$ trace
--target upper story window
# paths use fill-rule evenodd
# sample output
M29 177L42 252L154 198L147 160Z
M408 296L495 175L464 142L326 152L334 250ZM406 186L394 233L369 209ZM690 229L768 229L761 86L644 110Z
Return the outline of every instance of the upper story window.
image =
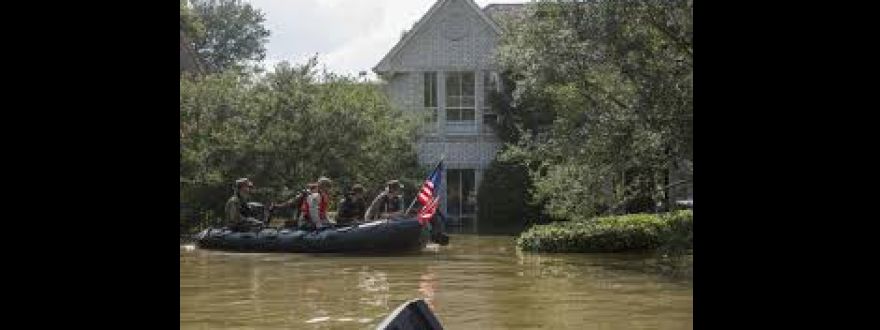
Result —
M431 123L435 123L437 120L437 72L424 72L423 74L424 88L423 105L426 111L426 122Z
M446 118L447 122L463 122L474 121L475 105L475 83L474 72L448 72L446 75Z

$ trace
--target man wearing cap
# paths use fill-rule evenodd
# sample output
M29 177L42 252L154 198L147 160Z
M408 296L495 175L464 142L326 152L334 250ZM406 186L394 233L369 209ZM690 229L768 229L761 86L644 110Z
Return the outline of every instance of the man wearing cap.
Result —
M402 193L403 185L397 180L391 180L386 183L386 189L375 198L368 209L368 218L374 219L377 214L383 219L401 216L404 210L404 203Z
M364 190L363 186L359 184L355 184L352 188L339 203L338 214L336 220L337 224L345 225L350 224L364 216L366 209L366 204L364 198Z
M225 209L226 211L226 221L225 226L232 228L242 224L244 217L243 213L247 207L246 205L250 196L251 190L254 185L248 178L241 178L235 181L235 190L233 196L227 201Z

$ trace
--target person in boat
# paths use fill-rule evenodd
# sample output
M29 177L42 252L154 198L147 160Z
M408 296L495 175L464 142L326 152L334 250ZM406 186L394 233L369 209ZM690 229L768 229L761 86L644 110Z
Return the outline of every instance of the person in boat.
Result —
M319 229L330 226L330 223L327 214L330 196L329 192L333 182L328 177L321 177L316 184L310 185L310 194L301 208L304 218L311 222L312 225Z
M385 219L402 216L404 211L404 202L402 194L403 185L397 180L391 180L386 183L386 189L374 199L369 208L367 218L374 219L378 216L380 218Z
M290 207L294 207L295 211L291 220L285 221L283 227L288 228L292 228L302 226L303 219L301 210L308 197L312 192L308 184L304 189L293 195L293 197L286 201L281 203L273 203L271 206L272 209L277 209ZM314 184L314 190L317 191L317 184Z
M259 223L261 222L253 217L247 205L249 201L254 184L247 178L241 178L235 181L235 189L233 195L228 200L225 207L226 215L226 227L236 231L244 229L246 225Z
M337 219L336 220L337 224L344 225L351 224L362 218L366 210L366 203L364 199L364 190L363 186L359 184L355 184L352 188L339 203Z

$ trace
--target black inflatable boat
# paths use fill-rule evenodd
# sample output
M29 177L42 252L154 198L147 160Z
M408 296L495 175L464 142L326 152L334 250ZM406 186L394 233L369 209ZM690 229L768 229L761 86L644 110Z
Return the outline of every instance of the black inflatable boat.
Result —
M448 238L441 233L422 234L423 229L416 218L398 218L400 219L381 220L343 227L328 228L317 230L285 229L267 228L250 231L238 232L227 229L207 229L195 235L194 239L199 248L229 251L252 252L288 252L311 253L342 252L408 251L422 249L429 240L442 244L447 244Z
M434 330L442 330L443 328L439 321L424 300L420 298L411 300L403 304L385 318L381 324L376 328L379 330L413 330L417 329Z

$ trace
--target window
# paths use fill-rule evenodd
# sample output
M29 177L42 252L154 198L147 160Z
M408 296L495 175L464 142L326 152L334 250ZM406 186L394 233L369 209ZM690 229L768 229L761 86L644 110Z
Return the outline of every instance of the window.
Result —
M448 72L446 78L446 120L452 122L457 122L474 121L475 103L475 99L474 72Z
M483 124L490 127L491 124L497 123L497 115L493 108L491 103L493 91L498 92L497 74L486 70L483 75L483 91L484 91L482 108L483 118Z
M428 124L437 122L437 72L424 72L423 76L424 84L424 88L423 105L426 111L426 121Z

